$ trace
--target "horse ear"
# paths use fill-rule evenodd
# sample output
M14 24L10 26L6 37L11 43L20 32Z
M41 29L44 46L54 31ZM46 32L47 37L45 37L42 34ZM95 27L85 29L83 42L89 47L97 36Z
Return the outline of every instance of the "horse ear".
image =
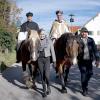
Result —
M77 30L74 34L76 35L74 36L79 36L80 35Z
M29 35L31 33L31 29L29 29L28 31Z

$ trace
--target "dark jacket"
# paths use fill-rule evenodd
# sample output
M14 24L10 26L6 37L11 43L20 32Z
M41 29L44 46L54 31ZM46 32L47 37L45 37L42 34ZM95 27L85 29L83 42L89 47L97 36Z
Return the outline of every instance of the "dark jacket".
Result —
M25 32L29 30L29 29L38 31L39 29L39 28L38 24L32 21L33 22L26 21L28 22L23 23L21 26L20 32Z
M92 62L95 58L96 61L99 61L100 60L99 53L98 53L96 45L93 39L93 38L88 37L87 43L88 45L89 53L90 59ZM82 49L82 53L81 51L78 55L78 59L79 61L83 61L84 53L84 44L82 39L81 38L80 36L80 41L83 46L81 47Z

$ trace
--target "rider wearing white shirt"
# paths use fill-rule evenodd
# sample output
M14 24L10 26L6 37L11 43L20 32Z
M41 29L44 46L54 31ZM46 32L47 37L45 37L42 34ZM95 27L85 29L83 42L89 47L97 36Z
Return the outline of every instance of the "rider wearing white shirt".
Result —
M52 27L50 32L50 36L52 40L57 39L63 34L70 31L69 30L69 29L67 24L65 20L64 21L62 14L64 13L62 11L58 10L57 12L56 10L57 19L53 22Z

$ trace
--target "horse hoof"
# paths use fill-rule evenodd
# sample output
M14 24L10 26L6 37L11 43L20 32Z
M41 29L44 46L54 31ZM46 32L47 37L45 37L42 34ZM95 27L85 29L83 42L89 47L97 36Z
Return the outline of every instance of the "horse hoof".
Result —
M37 89L37 86L35 85L32 86L33 89Z
M47 98L47 93L45 91L42 96L45 98L46 96Z
M65 88L66 87L62 88L61 92L63 93L67 93L67 89Z

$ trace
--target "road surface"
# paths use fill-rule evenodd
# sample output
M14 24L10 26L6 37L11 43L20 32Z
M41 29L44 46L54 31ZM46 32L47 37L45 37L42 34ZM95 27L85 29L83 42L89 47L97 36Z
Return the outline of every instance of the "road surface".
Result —
M70 81L67 86L67 92L69 93L63 94L60 92L61 86L59 84L60 80L55 78L55 72L53 68L51 68L51 94L45 98L43 98L41 94L42 94L42 87L40 82L37 82L36 84L38 88L37 90L29 89L27 89L23 83L22 78L22 72L21 65L19 64L14 64L14 65L3 72L0 76L0 100L100 100L100 68L95 68L94 66L94 75L91 79L89 83L89 95L86 97L82 96L81 92L80 79L80 73L77 66L76 67L72 67L70 71L69 77Z

